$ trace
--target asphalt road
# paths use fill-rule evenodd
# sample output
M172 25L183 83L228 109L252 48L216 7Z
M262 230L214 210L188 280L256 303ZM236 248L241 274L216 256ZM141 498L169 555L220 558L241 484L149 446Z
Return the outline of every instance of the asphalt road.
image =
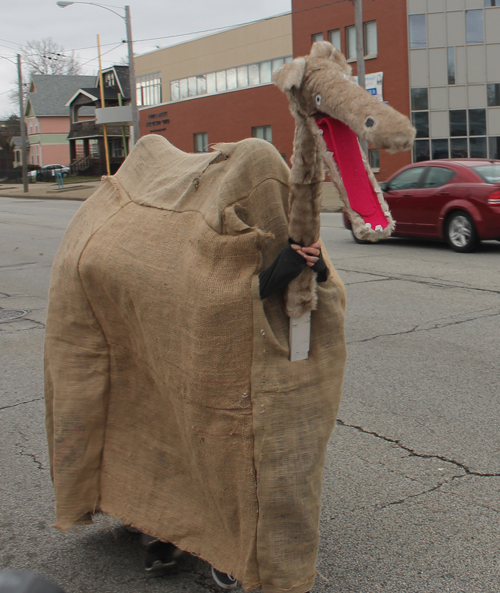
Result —
M378 245L357 245L342 227L339 214L323 214L322 238L346 286L348 298L346 325L349 356L339 420L329 447L325 472L318 578L313 593L431 593L435 592L498 593L500 586L500 402L499 394L500 242L487 242L474 254L456 254L440 243L393 240ZM110 519L102 519L94 527L63 533L50 528L54 515L44 431L42 356L44 323L51 263L65 228L80 204L76 202L1 198L0 207L0 315L7 310L28 310L23 319L0 322L0 568L30 568L62 584L68 593L215 592L206 563L186 556L174 572L154 578L143 573L143 548L138 538Z

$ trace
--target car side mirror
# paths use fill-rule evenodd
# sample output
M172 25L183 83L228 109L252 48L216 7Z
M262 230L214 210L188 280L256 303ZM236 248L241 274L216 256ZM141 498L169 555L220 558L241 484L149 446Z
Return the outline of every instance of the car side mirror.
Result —
M389 186L387 182L380 182L379 185L382 191L389 191Z

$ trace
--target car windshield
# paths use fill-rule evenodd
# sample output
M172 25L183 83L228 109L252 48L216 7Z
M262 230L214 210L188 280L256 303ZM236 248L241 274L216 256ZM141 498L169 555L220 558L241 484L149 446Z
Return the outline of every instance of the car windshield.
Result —
M472 168L484 181L491 184L500 183L500 164L491 164L489 165L477 166Z

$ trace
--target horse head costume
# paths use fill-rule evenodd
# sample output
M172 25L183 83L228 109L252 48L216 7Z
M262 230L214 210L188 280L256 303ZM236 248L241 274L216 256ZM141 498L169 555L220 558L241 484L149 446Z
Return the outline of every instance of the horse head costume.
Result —
M374 97L359 86L351 74L351 69L343 55L328 42L315 42L308 56L298 58L282 66L273 77L274 83L287 95L296 124L291 176L289 227L289 235L297 244L308 245L317 241L320 235L321 186L324 177L324 163L328 169L351 221L354 234L361 240L377 241L389 236L395 225L377 182L359 145L356 135L378 148L393 152L410 150L416 133L406 117ZM307 268L301 275L289 284L287 298L287 312L290 317L297 318L316 308L315 274Z

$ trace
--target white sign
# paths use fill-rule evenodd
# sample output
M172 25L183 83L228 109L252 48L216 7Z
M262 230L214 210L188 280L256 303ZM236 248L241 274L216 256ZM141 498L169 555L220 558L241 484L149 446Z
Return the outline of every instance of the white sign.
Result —
M383 86L383 72L376 72L376 73L365 74L365 87L367 91L381 101L383 101L382 84ZM356 76L354 78L358 83L358 77Z
M122 106L99 108L95 109L96 115L96 124L128 124L133 123L132 108L130 104L126 106Z

